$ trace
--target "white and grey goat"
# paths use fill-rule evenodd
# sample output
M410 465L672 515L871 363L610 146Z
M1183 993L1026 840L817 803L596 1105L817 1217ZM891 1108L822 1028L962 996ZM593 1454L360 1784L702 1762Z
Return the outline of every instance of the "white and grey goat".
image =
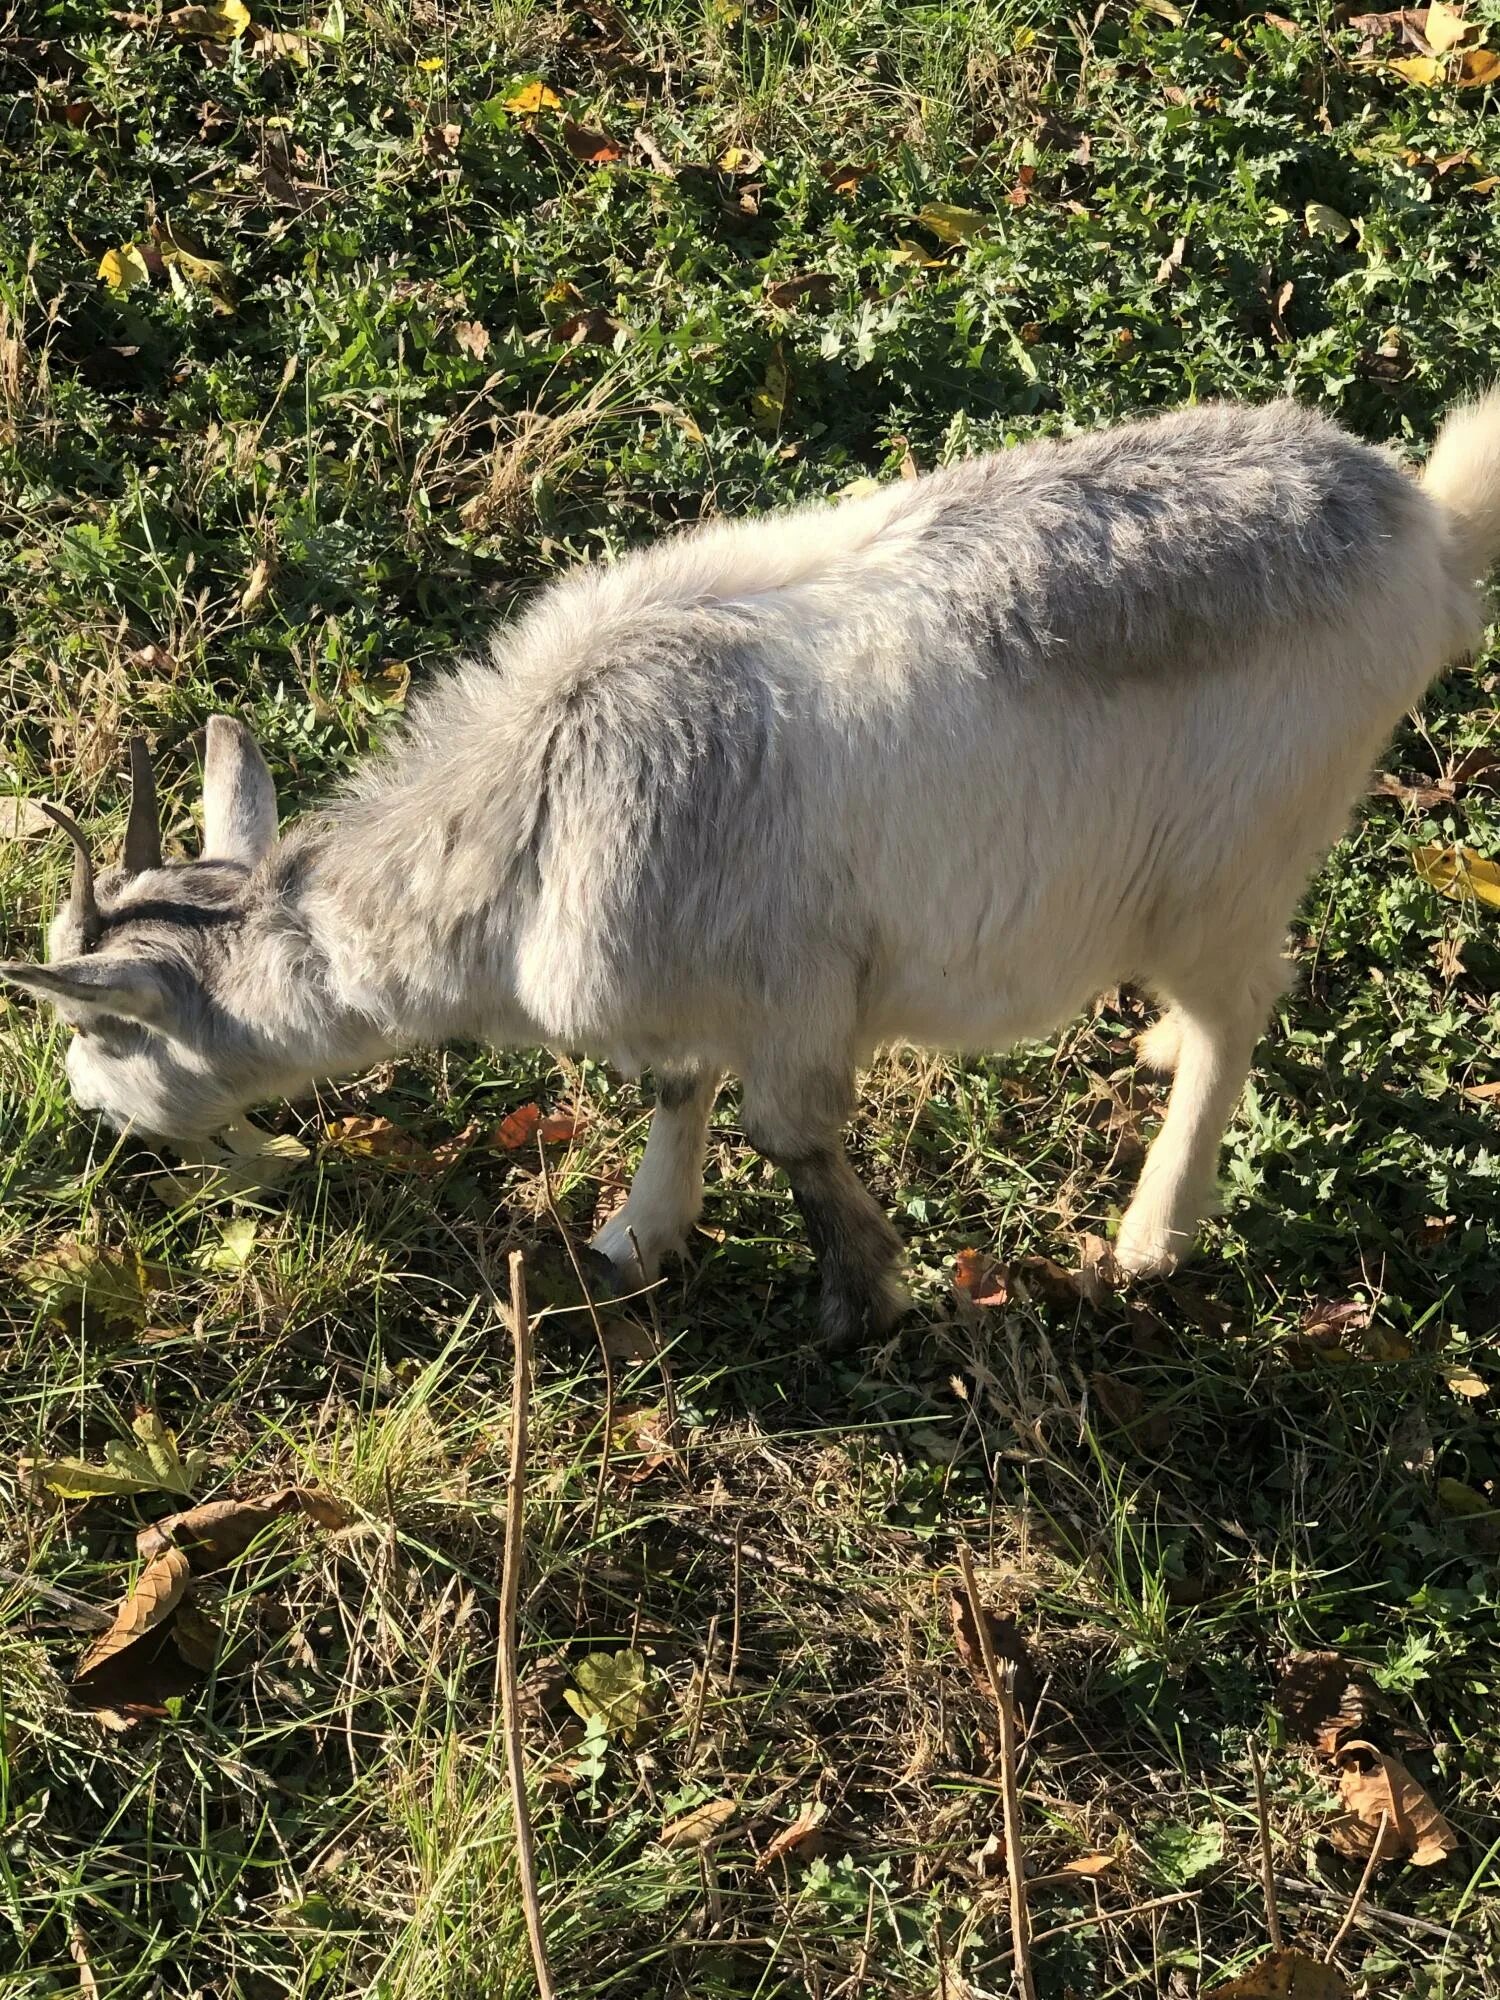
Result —
M859 1066L884 1042L983 1051L1047 1033L1117 980L1139 981L1166 1006L1142 1053L1176 1081L1114 1249L1126 1274L1165 1272L1187 1251L1214 1188L1219 1144L1284 974L1283 931L1393 727L1435 674L1480 638L1478 579L1500 552L1500 391L1450 417L1422 477L1294 404L1198 408L1061 442L1035 442L836 504L708 528L566 578L417 703L398 741L341 798L278 838L272 778L248 731L224 716L208 724L202 859L163 865L149 765L140 757L123 864L94 875L80 837L72 899L52 924L49 964L0 966L76 1027L67 1066L79 1106L162 1138L208 1135L252 1104L416 1044L455 1036L581 1050L656 1076L656 1114L630 1197L594 1242L628 1282L680 1245L700 1209L706 1128L722 1073L741 1078L745 1135L788 1175L821 1268L824 1326L833 1337L884 1329L901 1306L897 1236L847 1163L841 1140Z

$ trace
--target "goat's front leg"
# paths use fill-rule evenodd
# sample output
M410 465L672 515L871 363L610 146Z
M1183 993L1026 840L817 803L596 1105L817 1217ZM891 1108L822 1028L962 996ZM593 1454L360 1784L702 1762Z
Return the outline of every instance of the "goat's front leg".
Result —
M720 1079L714 1070L688 1065L656 1071L656 1102L646 1146L625 1203L596 1233L590 1248L608 1261L623 1289L655 1281L664 1256L680 1254L702 1208L703 1162L709 1122Z
M806 1227L820 1275L820 1315L823 1334L831 1345L845 1345L885 1335L910 1303L894 1272L902 1247L893 1226L851 1169L839 1132L854 1099L853 1075L819 1072L779 1077L772 1087L747 1074L743 1120L747 1137L763 1156L786 1173Z

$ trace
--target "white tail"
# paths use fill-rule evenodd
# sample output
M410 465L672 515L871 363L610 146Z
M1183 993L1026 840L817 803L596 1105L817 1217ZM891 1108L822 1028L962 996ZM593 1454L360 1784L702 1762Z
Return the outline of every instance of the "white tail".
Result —
M1422 485L1449 515L1468 576L1484 576L1500 558L1500 388L1497 384L1472 401L1454 408L1443 424L1422 475Z

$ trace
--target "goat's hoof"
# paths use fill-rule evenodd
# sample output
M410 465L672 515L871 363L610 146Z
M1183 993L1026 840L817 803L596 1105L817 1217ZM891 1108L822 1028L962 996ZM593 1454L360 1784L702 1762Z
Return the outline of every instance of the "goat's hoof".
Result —
M1114 1264L1123 1279L1140 1281L1171 1276L1192 1248L1192 1234L1160 1224L1132 1225L1128 1215L1112 1248Z
M824 1350L835 1353L886 1339L913 1304L904 1284L888 1274L869 1289L825 1288L820 1298L820 1328Z

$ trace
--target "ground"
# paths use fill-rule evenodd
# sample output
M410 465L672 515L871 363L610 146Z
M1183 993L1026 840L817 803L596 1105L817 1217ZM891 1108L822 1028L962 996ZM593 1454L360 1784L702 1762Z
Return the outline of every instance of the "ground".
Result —
M1496 657L1459 666L1410 722L1294 927L1297 985L1272 1024L1224 1156L1224 1213L1180 1282L1088 1299L1060 1273L1112 1228L1161 1100L1133 1053L1149 1014L1125 991L1042 1047L956 1064L896 1053L867 1077L852 1145L905 1234L916 1309L886 1349L830 1359L817 1346L811 1269L787 1191L739 1141L732 1092L719 1108L704 1229L655 1297L590 1313L569 1254L618 1199L642 1142L649 1093L587 1064L454 1047L260 1117L309 1151L277 1189L183 1196L144 1148L99 1134L67 1105L59 1030L13 996L1 1045L0 1992L118 1997L530 1995L494 1673L512 1376L505 1257L527 1253L536 1355L519 1647L542 1917L561 1992L605 1996L980 1996L1011 1991L993 1705L957 1650L948 1613L962 1544L1042 1684L1019 1767L1039 1995L1208 1994L1269 1942L1251 1758L1265 1759L1270 1861L1286 1944L1318 1957L1334 1942L1362 1869L1330 1846L1340 1775L1272 1701L1290 1654L1330 1649L1364 1675L1360 1729L1403 1760L1453 1826L1447 1860L1379 1864L1336 1954L1346 1992L1457 1997L1500 1993L1495 1394L1497 914L1423 880L1418 848L1500 849ZM1500 370L1491 2L1409 23L1152 2L1087 10L873 0L551 5L223 1L162 16L45 0L6 28L0 317L5 786L70 805L106 852L123 827L125 735L151 739L179 852L193 849L203 720L221 706L254 722L293 810L337 780L453 653L554 575L710 514L733 515L1193 397L1290 393L1417 457L1447 403ZM190 1502L262 1495L292 1483L319 1496L183 1586L177 1556L108 1701L79 1659L137 1574L135 1530ZM34 952L70 861L45 819L4 805L2 951ZM136 1424L156 1457L120 1490L64 1498L55 1458L124 1462Z

